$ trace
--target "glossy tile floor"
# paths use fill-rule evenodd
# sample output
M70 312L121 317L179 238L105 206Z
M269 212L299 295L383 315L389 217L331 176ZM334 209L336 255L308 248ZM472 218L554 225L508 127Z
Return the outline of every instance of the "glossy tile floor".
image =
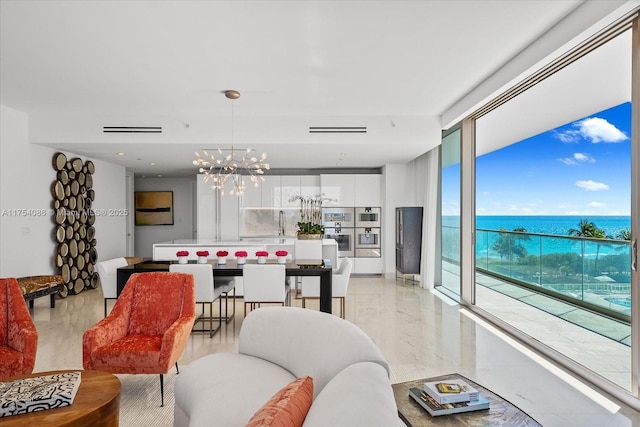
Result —
M504 335L439 293L421 289L412 282L374 277L351 277L347 300L347 319L358 325L376 342L391 365L393 383L456 372L463 374L512 402L545 426L640 426L640 413L591 389L553 366L543 367L544 360ZM97 289L59 300L54 310L48 307L48 298L38 299L32 312L39 334L39 344L35 372L56 369L80 369L82 365L81 333L103 317L103 303L101 291ZM188 346L180 360L182 366L204 355L215 352L236 351L238 335L242 321L242 301L238 300L236 318L211 339L207 334L192 334ZM293 299L293 305L300 306L300 299Z

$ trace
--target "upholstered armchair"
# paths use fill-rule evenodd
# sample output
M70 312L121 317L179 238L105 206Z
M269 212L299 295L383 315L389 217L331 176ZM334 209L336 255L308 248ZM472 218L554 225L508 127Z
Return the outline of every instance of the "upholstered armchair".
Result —
M177 362L185 347L195 320L195 302L194 279L192 274L165 272L136 273L131 276L108 316L86 331L83 336L83 365L85 369L99 370L119 374L160 374L161 398L161 406L164 406L163 391L163 376L174 364L178 370Z
M37 349L38 335L16 278L1 278L0 283L0 381L4 381L14 376L31 373L34 367Z

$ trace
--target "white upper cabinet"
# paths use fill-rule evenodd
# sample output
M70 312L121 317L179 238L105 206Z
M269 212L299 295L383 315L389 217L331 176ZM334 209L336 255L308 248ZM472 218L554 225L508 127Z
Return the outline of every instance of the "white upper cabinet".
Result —
M327 204L326 206L347 207L355 206L355 175L337 174L320 174L321 191L325 197L336 200L336 203Z
M363 175L355 175L355 207L381 207L381 193L382 175L378 174L367 174Z
M320 175L304 175L300 177L300 194L304 197L313 197L318 195L321 193L320 186ZM299 206L299 203L296 205Z
M281 207L300 207L300 201L290 201L291 197L297 196L301 194L301 176L297 175L290 175L292 176L283 175L281 178Z
M260 186L262 191L262 207L281 207L282 194L281 187L281 176L264 176L265 181L261 182Z
M246 186L242 196L241 205L243 207L262 207L262 192L261 185L255 187L253 183L246 177L244 177L244 181Z
M311 197L320 194L320 175L270 175L268 176L264 175L265 181L260 183L258 188L254 187L252 183L245 179L246 188L242 197L241 208L269 208L292 207L299 208L300 204L299 200L291 203L290 199L294 196L301 195L305 197Z

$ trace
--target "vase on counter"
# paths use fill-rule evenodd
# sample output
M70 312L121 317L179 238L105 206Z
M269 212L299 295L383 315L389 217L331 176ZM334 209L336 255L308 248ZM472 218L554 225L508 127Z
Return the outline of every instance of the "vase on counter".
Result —
M278 264L286 264L287 260L288 252L285 250L279 250L274 254L277 256L277 260Z
M187 264L188 262L187 258L189 254L189 252L185 250L181 250L181 251L176 252L176 254L178 261L179 264Z
M218 264L219 265L225 265L226 263L227 257L229 253L225 250L220 250L222 251L217 251L216 256L217 256Z
M268 252L263 250L259 250L261 251L257 251L255 254L257 258L257 263L260 264L265 264L268 256Z
M197 251L196 254L198 257L198 264L206 264L208 261L209 252L205 250L206 251Z
M237 263L238 265L242 265L246 263L246 257L240 256L242 257L237 257Z

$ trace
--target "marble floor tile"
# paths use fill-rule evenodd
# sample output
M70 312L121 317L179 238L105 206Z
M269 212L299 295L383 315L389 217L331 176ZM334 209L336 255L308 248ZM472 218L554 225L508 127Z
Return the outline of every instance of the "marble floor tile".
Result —
M485 386L528 413L544 426L640 426L640 413L589 387L569 375L540 363L541 357L531 353L509 337L472 315L465 309L440 293L419 288L414 282L376 277L354 277L350 281L346 305L346 319L361 327L380 348L390 364L392 382L399 382L457 372ZM39 334L39 343L35 371L82 368L82 333L103 317L103 300L100 288L56 301L56 307L51 309L46 298L39 299L31 311ZM205 334L192 334L180 361L182 366L207 354L218 352L236 352L238 345L237 340L242 323L242 299L236 302L237 317L212 338ZM610 360L605 368L615 373L624 369L624 353ZM495 310L513 305L514 300L502 295L506 299L493 302ZM547 317L530 314L538 326L550 321ZM504 316L518 314L519 310L505 310ZM291 305L300 306L302 301L293 297ZM574 342L578 341L579 331L572 329ZM539 328L538 333L545 334L545 328ZM591 392L580 391L583 387ZM489 301L486 294L482 300Z

